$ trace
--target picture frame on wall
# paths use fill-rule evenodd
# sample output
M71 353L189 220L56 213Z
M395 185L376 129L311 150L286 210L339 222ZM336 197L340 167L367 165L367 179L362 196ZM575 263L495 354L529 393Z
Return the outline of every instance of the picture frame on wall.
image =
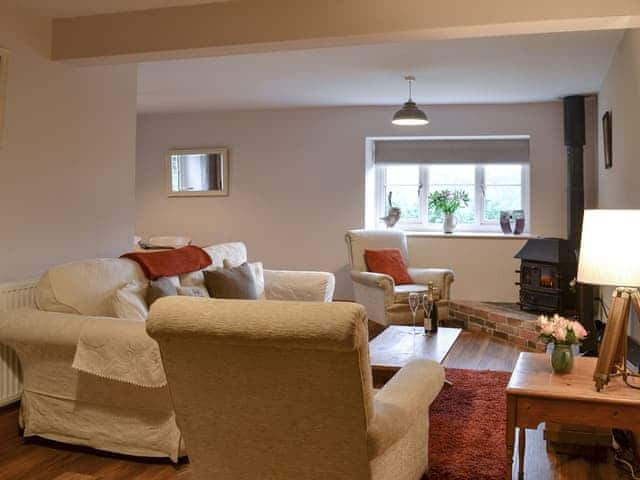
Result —
M0 148L3 147L5 134L5 118L7 99L7 81L9 62L9 51L0 48Z
M603 136L604 158L604 166L606 170L612 168L612 115L610 110L604 113L602 120Z

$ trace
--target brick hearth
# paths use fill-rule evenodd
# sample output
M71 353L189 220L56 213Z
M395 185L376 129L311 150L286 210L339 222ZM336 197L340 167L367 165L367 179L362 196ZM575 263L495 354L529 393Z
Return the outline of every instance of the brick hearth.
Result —
M469 301L449 300L448 305L448 316L447 325L467 329L471 331L480 331L488 334L499 340L514 344L522 348L533 351L545 351L546 345L539 340L539 329L537 325L537 315L525 312L519 310L516 304L508 304L476 302Z

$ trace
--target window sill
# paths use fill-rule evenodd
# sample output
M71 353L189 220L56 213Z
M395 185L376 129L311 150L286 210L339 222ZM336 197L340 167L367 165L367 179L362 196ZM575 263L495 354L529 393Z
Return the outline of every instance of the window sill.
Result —
M534 238L540 238L540 236L528 233L525 233L517 235L511 234L507 235L499 232L480 232L458 231L450 234L446 234L442 232L430 231L404 231L408 237L448 238L471 239L490 239L513 240L524 240Z

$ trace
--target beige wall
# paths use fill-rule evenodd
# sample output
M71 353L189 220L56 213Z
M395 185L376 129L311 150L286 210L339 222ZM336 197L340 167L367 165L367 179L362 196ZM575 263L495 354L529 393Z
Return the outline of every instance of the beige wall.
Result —
M616 52L599 92L598 107L598 202L598 208L640 208L640 140L639 136L640 118L640 30L629 30L625 34ZM605 112L612 111L613 148L613 168L604 170L604 150L600 120ZM631 322L632 335L640 342L640 324ZM603 295L606 301L610 298L611 289L604 289Z
M560 102L534 104L433 106L426 108L432 123L425 129L402 129L389 124L394 107L358 107L263 111L141 115L138 120L136 199L136 229L140 235L188 234L201 244L243 239L248 245L250 258L264 261L269 268L318 269L335 272L337 276L337 298L351 298L352 292L348 274L344 234L347 229L362 227L364 223L365 171L365 140L366 136L520 134L531 134L532 233L551 236L563 236L566 231L566 168L562 132L562 106ZM523 241L499 239L488 240L414 237L410 239L411 254L415 262L428 266L454 266L457 277L453 293L457 298L509 301L516 299L514 254ZM230 196L226 198L168 198L165 192L164 156L169 147L226 146L230 149ZM594 143L590 137L587 152L588 164L592 165L595 154ZM590 100L588 110L591 127L595 114L595 103ZM588 186L594 181L590 167Z
M0 6L0 47L11 51L8 80L5 143L0 149L0 216L0 281L11 281L37 275L49 266L74 259L119 254L130 246L134 220L135 128L136 66L77 68L48 61L52 25L49 19L33 17Z

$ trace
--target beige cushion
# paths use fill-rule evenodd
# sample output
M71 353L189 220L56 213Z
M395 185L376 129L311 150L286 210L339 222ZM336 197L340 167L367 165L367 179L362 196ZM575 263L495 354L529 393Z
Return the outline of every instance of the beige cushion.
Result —
M205 284L210 296L216 298L235 299L258 300L256 288L255 276L251 268L246 262L236 267L231 267L225 260L225 267L204 272Z
M206 288L198 286L182 286L177 288L177 294L180 296L187 296L196 297L209 298L210 297L209 293Z
M204 250L208 253L212 260L212 265L207 269L219 268L223 266L223 259L229 259L234 266L239 265L247 261L247 252L245 244L241 242L232 242L205 247Z
M230 260L226 258L220 260L220 265L216 267L212 265L206 269L188 273L180 276L179 280L181 286L186 287L194 286L204 288L206 289L203 271L223 267L225 259L229 261L226 263L230 266L237 266L245 262L236 263L235 260ZM262 262L253 262L249 264L255 276L256 288L258 299L263 300L266 298L265 291L264 268Z
M145 299L146 288L143 284L133 281L116 291L113 300L113 307L115 315L119 318L144 321L147 317L148 313L148 308Z
M125 259L91 259L64 264L52 268L43 275L38 283L36 293L36 300L39 309L52 312L73 313L96 316L116 316L113 307L113 298L116 291L132 281L147 285L147 280L136 262Z
M394 303L408 303L408 298L410 293L415 292L425 294L428 290L428 285L410 284L405 285L396 285L394 289Z

